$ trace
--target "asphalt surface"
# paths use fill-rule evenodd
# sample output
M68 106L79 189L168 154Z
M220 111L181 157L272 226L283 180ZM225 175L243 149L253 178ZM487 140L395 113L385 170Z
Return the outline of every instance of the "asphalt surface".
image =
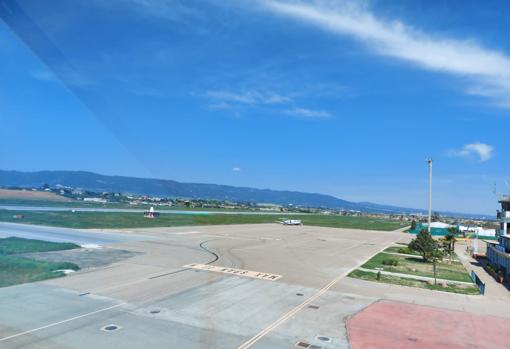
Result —
M126 208L112 208L90 207L51 206L38 206L16 205L0 205L0 210L19 211L44 211L67 212L71 211L82 212L93 212L116 213L141 213L146 211L148 209ZM240 214L245 215L293 215L291 216L300 215L306 215L309 213L293 212L288 212L286 213L270 211L234 211L230 210L218 211L194 210L179 210L168 208L155 207L162 214L202 215L208 215L219 214L236 215Z
M127 231L125 235L138 238L109 244L104 247L138 252L135 256L101 267L80 272L58 279L0 289L0 348L168 348L293 348L298 341L326 348L350 348L344 320L380 299L390 299L482 314L496 313L510 315L508 302L499 302L477 296L466 296L369 282L345 277L350 271L393 242L409 240L409 236L401 233L268 224L253 225L139 229ZM200 264L221 267L204 270L191 269L188 264ZM116 325L119 329L109 332L102 329L108 325ZM275 280L267 279L267 275L282 276ZM318 337L328 337L329 341L321 341Z
M11 236L29 239L36 239L55 242L71 242L82 245L87 244L96 244L100 245L111 244L126 241L134 240L155 239L155 237L149 237L141 235L113 232L106 232L87 230L80 230L68 228L60 228L34 225L0 222L0 237L11 237Z

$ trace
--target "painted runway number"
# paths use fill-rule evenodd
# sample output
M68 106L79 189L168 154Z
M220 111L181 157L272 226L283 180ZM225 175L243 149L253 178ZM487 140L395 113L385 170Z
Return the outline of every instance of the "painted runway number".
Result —
M195 269L202 270L217 272L228 274L248 277L266 280L274 281L279 279L283 276L274 274L254 271L232 268L201 264L191 264L183 266L186 268L191 268Z

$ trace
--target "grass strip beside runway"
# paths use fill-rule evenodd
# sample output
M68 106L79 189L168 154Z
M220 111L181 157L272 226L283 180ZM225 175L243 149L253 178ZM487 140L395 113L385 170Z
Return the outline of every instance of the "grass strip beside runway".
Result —
M61 227L81 229L94 228L102 228L107 229L126 228L162 227L185 226L216 225L241 224L274 223L280 221L284 218L293 218L302 220L304 225L341 228L390 231L400 228L400 222L366 217L355 217L335 215L325 215L309 214L296 216L291 213L284 213L280 215L270 214L258 214L254 215L242 214L161 214L157 219L150 219L144 218L142 213L110 212L82 212L60 211L14 211L0 210L0 221ZM24 218L14 218L16 214L22 215Z
M40 252L63 250L78 248L80 246L70 243L57 243L38 240L31 240L11 237L11 238L0 239L0 287L4 287L28 282L32 282L64 276L65 274L62 270L78 270L79 268L76 264L65 262L51 262L41 261L23 257L21 253Z

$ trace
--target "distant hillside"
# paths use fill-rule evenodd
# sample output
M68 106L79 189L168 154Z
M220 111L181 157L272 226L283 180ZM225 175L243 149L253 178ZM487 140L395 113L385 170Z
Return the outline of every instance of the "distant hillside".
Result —
M330 195L311 193L229 186L225 185L190 183L182 183L170 180L116 176L107 176L89 172L79 171L48 171L30 172L10 171L0 170L0 187L22 187L27 188L42 187L45 183L53 187L58 184L98 192L114 192L197 199L227 200L237 202L246 202L269 203L284 205L293 205L309 207L351 210L379 213L401 213L424 212L420 210L383 205L366 202L359 203L343 200Z

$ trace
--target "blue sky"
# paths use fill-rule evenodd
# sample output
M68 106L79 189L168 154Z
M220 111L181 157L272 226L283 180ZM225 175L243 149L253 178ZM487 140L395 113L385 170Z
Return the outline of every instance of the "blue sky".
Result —
M100 173L173 179L188 182L202 182L326 193L345 199L423 208L427 205L427 170L425 160L430 155L434 160L434 209L493 214L497 206L493 190L495 185L499 194L510 191L510 164L506 157L510 124L510 55L508 3L495 1L489 6L477 1L349 1L223 0L138 0L86 1L56 0L49 2L4 0L8 7L21 8L0 24L0 158L1 168L30 171L51 169L88 170Z

